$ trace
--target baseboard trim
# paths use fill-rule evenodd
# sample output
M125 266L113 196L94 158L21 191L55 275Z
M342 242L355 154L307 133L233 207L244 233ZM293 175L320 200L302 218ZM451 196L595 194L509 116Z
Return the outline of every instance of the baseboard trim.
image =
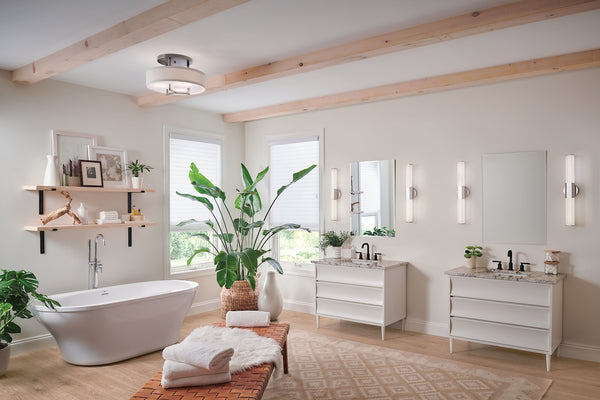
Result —
M405 330L421 333L437 336L448 337L448 325L443 323L430 322L407 317L406 322Z
M577 359L595 362L600 362L600 347L580 344L575 343L563 342L559 347L559 356L564 357Z
M44 334L27 338L16 340L11 343L11 356L27 353L33 351L40 350L49 347L57 346L56 342L50 333Z
M315 315L315 304L312 302L304 302L292 300L284 300L284 309L292 311L305 313Z
M220 299L212 299L204 301L195 303L191 305L190 309L187 314L187 316L199 314L206 312L215 310L220 308Z

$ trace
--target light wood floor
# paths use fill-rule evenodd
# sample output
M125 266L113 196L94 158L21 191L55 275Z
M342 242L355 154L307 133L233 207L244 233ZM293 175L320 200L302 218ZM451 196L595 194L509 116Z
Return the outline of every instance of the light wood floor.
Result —
M545 372L545 359L543 355L479 345L471 345L465 342L455 341L455 353L449 355L447 339L440 337L387 328L385 341L380 341L380 328L376 327L324 318L320 322L320 329L316 329L314 315L284 311L278 320L291 323L291 329L301 329L364 343L405 350L512 372L549 378L554 380L544 399L563 400L600 399L600 363L553 357L551 373ZM13 357L6 375L0 378L0 399L5 400L74 400L113 400L128 399L151 377L162 367L161 353L157 352L107 366L93 367L80 367L71 365L62 360L57 346ZM219 319L218 311L187 317L180 333L183 339L193 328L208 324Z

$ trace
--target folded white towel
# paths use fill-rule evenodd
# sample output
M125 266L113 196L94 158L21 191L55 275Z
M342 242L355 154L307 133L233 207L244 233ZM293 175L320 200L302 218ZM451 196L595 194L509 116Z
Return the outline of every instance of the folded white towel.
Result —
M163 376L161 380L161 384L163 388L181 387L192 386L201 386L206 385L223 383L231 381L231 376L229 372L224 373L209 375L205 375L175 379L167 379Z
M163 370L162 374L163 378L170 380L195 376L212 375L229 372L229 362L220 368L210 369L200 368L188 364L170 360L166 360L163 366Z
M270 316L270 312L258 311L229 311L226 315L226 327L252 327L269 326Z
M215 344L205 343L201 341L184 341L184 342L166 347L163 351L162 355L165 360L170 360L188 364L196 367L208 369L217 369L229 364L229 362L234 352L233 348Z

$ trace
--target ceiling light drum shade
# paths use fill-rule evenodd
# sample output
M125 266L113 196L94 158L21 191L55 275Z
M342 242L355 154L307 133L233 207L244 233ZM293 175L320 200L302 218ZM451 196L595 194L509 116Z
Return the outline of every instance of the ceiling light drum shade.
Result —
M198 70L189 67L192 61L189 57L177 54L163 54L158 56L157 62L165 67L152 68L146 72L146 85L148 89L169 95L173 94L190 95L200 94L206 90L206 78L204 73Z

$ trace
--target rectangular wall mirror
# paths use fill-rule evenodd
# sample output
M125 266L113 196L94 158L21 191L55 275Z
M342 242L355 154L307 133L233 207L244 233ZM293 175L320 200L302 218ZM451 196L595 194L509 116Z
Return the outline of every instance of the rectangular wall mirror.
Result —
M378 160L376 161L366 161L354 162L350 163L351 179L351 230L355 236L363 235L395 237L395 160Z
M482 156L483 216L483 243L522 244L546 244L546 151L540 151L528 152L486 154Z

